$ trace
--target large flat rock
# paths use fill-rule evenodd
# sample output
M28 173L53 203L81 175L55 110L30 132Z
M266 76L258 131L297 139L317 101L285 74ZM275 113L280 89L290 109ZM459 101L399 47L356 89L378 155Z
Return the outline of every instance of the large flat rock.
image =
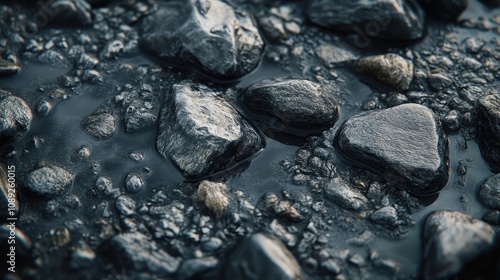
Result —
M448 179L449 160L448 153L448 141L440 122L432 111L424 106L416 104L404 104L392 108L362 113L346 121L341 128L336 138L337 147L343 154L357 164L370 169L382 175L393 184L416 195L428 195L436 193L444 187Z
M233 167L242 161L249 158L258 152L264 147L265 143L261 137L245 119L226 101L215 92L203 85L186 82L173 86L162 109L159 128L159 135L157 141L157 148L162 155L172 159L186 177L200 178Z

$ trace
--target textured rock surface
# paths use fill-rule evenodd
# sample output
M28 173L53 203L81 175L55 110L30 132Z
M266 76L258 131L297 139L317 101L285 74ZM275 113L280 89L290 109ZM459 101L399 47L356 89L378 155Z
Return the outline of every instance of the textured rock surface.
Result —
M0 146L20 138L29 130L33 116L31 110L24 100L15 96L5 95L0 91Z
M244 103L251 111L272 116L277 118L285 124L291 127L309 129L327 128L334 125L338 118L338 105L332 94L323 89L316 83L305 80L292 79L292 80L277 79L262 81L250 86L244 96Z
M464 266L492 249L495 241L495 230L488 224L463 213L455 211L437 211L428 216L425 222L424 231L424 237L423 266L422 271L424 279L443 279L455 276Z
M29 194L40 197L52 198L59 195L64 194L69 188L73 182L75 176L62 168L55 166L49 166L37 169L33 171L27 176L25 184L25 189Z
M376 80L384 84L395 88L402 91L408 90L413 78L413 63L396 54L386 54L384 55L379 55L362 58L354 62L354 68L357 72L370 75Z
M489 207L496 210L500 210L500 174L496 174L488 178L481 186L479 190L479 197L481 201Z
M186 177L201 177L233 167L238 163L252 156L263 148L264 143L260 136L251 126L230 104L204 85L188 83L174 85L162 110L161 114L157 147L159 151L163 156L171 158Z
M117 271L123 271L122 268L126 268L125 273L147 272L152 273L158 277L164 277L175 273L179 265L179 261L163 250L158 248L155 242L150 240L144 235L138 232L132 233L122 233L115 236L104 242L99 249L99 255L105 263L111 263Z
M340 178L334 178L328 185L325 190L326 197L333 201L335 203L344 208L354 210L360 210L364 208L368 203L368 199L361 193L357 190L349 187L347 183Z
M479 127L479 140L481 151L483 156L494 170L500 171L500 95L489 95L479 100L477 111L480 124Z
M108 112L104 111L99 111L99 110L88 116L83 120L82 124L87 133L98 140L102 140L111 136L115 132L116 126L116 119L114 115Z
M439 18L446 20L456 20L460 15L467 7L467 0L419 0L419 1L427 12Z
M258 65L264 44L258 30L251 19L245 12L237 11L231 6L225 2L217 0L181 0L167 2L161 6L160 10L145 21L142 41L145 48L161 58L175 62L187 63L199 67L213 76L233 77L242 76L252 71Z
M429 195L437 192L444 187L448 179L448 141L439 121L431 110L421 105L415 104L405 104L384 110L362 113L345 122L336 138L336 142L340 151L352 160L381 174L389 181L397 186L417 195Z
M198 188L198 198L207 208L211 210L218 215L221 215L226 209L229 204L229 198L227 194L227 185L221 182L216 182L204 180L199 183Z
M340 0L336 1L324 0L313 0L307 10L307 14L310 20L316 24L337 30L355 33L363 37L378 37L393 40L412 40L421 38L424 34L425 24L425 17L423 11L417 3L412 0L388 0L376 1L354 0Z
M256 233L239 244L232 253L229 258L229 262L225 268L225 279L247 279L251 280L266 279L288 279L292 280L305 279L297 261L291 253L279 239L262 233Z

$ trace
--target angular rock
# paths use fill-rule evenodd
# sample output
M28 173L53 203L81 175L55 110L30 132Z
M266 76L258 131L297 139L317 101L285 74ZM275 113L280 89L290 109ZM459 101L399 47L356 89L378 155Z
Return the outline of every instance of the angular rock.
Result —
M448 141L440 122L432 111L424 106L416 104L405 104L383 110L365 112L353 117L344 123L335 139L338 149L346 156L362 167L368 168L382 175L391 183L416 195L431 195L441 190L446 184L448 179L449 163Z
M289 80L279 79L275 80L265 80L252 85L248 89L244 96L243 100L246 106L253 112L268 115L277 118L285 124L293 128L310 129L318 129L332 127L338 119L338 105L332 94L323 89L316 83L305 80L293 79Z
M479 142L483 158L490 164L491 168L496 171L500 171L500 95L489 95L480 99L477 108L477 112L479 123Z
M163 250L159 248L157 244L138 231L133 233L121 233L105 241L99 246L98 255L105 264L112 264L116 271L123 271L122 268L126 268L125 272L130 274L144 272L152 273L157 277L164 277L169 276L176 272L180 262Z
M111 136L114 132L116 128L116 117L111 113L104 111L99 110L88 116L83 120L82 124L86 132L90 135L98 140L102 140Z
M296 259L280 240L272 236L262 233L256 233L240 243L230 255L224 273L225 279L241 279L256 280L260 279L264 280L279 279L285 280L288 279L292 280L305 279L300 267Z
M191 65L201 69L209 74L220 77L240 77L254 70L259 63L264 44L259 32L252 20L246 12L236 10L231 5L219 0L178 0L160 4L161 8L144 22L142 40L142 45L148 50L161 58L169 61Z
M56 166L47 166L35 170L28 174L25 183L25 190L31 195L39 197L52 198L65 193L71 186L75 178L75 176L64 169L60 167Z
M436 211L427 217L424 228L424 245L422 267L423 279L445 279L452 278L464 268L464 266L475 260L483 255L487 255L494 247L496 235L495 231L489 224L457 211Z
M228 103L215 92L202 84L185 83L174 85L161 112L157 148L163 156L172 159L186 177L201 177L216 173L232 167L256 154L264 147L265 142L246 120Z
M322 60L322 61L328 65L331 65L346 61L350 61L358 58L358 55L352 51L348 49L343 46L339 46L327 43L328 44L323 44L315 48L315 52L316 56Z
M22 99L17 97L5 94L0 91L0 146L4 145L21 138L29 130L33 116L30 108L26 102Z
M419 0L419 2L427 12L439 18L446 20L456 20L460 15L467 7L468 1L466 0Z
M333 179L332 179L325 189L325 193L326 197L343 208L353 210L359 210L364 209L368 202L368 199L361 193L357 189L351 188L349 186L345 181L338 177Z
M354 62L354 70L360 73L370 75L376 80L386 85L402 91L408 90L413 79L413 63L398 55L390 53L390 54L371 56L362 58Z
M354 0L339 0L335 1L325 0L313 0L310 4L306 12L308 17L313 23L336 30L358 34L362 40L366 41L371 37L378 37L390 40L413 40L422 38L425 32L425 16L423 11L419 5L413 0L386 0L376 1Z
M487 179L481 186L479 190L479 197L480 201L489 207L496 210L500 210L500 174L495 174Z
M397 212L395 208L390 206L386 206L374 212L370 217L373 222L378 224L387 225L393 225L397 220Z
M207 208L211 210L218 215L221 215L226 209L229 204L229 197L227 193L227 187L225 183L219 182L215 182L207 180L204 180L199 183L198 188L198 195L200 202L204 203Z
M146 130L151 127L157 122L157 117L153 114L149 112L145 111L138 110L134 110L129 113L127 111L125 118L125 125L126 131L131 133L140 132Z

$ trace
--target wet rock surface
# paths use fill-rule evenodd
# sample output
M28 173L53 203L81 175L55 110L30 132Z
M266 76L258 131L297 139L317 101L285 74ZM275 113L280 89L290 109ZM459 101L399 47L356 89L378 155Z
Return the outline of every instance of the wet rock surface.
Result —
M488 224L463 213L455 211L438 211L431 214L426 220L424 230L424 257L428 260L424 262L422 271L424 279L444 279L457 275L465 265L478 259L479 257L490 254L494 248L496 235L495 230Z
M256 27L249 16L243 11L237 11L224 1L217 0L189 1L172 1L161 6L161 8L146 21L142 38L144 47L163 59L181 61L199 67L210 74L222 77L237 77L247 74L257 67L264 44Z
M430 9L419 1L339 1L335 2L273 1L157 1L58 0L54 1L3 1L0 5L0 89L24 102L13 102L24 113L11 126L21 129L0 148L1 186L0 200L8 208L10 178L15 175L19 206L16 211L16 274L1 270L0 279L222 279L231 265L258 264L257 268L229 272L233 274L252 272L294 275L303 279L418 279L440 254L423 255L423 229L427 215L438 210L456 210L484 221L452 219L465 242L444 238L436 230L442 225L452 228L451 222L440 222L428 235L461 250L434 263L459 257L449 268L457 268L459 279L485 279L498 273L494 253L470 262L465 260L477 251L460 245L482 248L492 229L498 230L500 215L493 204L495 196L493 160L484 161L493 154L494 127L487 124L495 116L494 95L498 93L499 44L500 22L497 9L483 1L471 0L458 18L442 20L431 11L452 14L452 1L447 2L449 9L439 8L440 1L432 1ZM449 140L449 180L438 194L422 197L410 192L410 184L396 184L380 174L382 165L355 164L340 152L334 141L344 122L409 103L420 104L435 114L433 120L418 128L435 138L434 122L441 121ZM274 117L254 114L246 105L242 96L250 86L279 77L313 83L337 102L338 121L316 130L283 126ZM245 135L230 124L246 121L248 135L258 135L246 160L231 157L245 150L228 145L228 152L207 160L215 168L202 177L186 177L171 156L177 151L186 164L196 163L200 170L207 161L192 151L221 151L213 146L213 131L223 132L218 136ZM203 138L184 134L178 121L165 119L174 98L173 87L186 84L198 89L199 95L184 95L188 116L182 127ZM0 252L9 252L9 231L5 218L0 224ZM159 135L175 144L165 157L158 151ZM273 244L266 247L247 240L262 233ZM328 15L330 6L341 10L315 24L310 14ZM350 24L341 28L321 25L343 18ZM418 136L404 141L402 152L415 151L411 146ZM408 110L395 114L412 123L415 115ZM364 60L369 72L353 71L355 63ZM427 12L425 31L419 5ZM173 125L169 133L160 130L162 124ZM224 115L237 122L217 122ZM26 182L31 175L36 179L30 187ZM365 13L366 7L385 7ZM390 135L406 132L395 127ZM243 251L236 260L231 253ZM415 158L404 155L406 164ZM320 3L315 12L307 8ZM396 120L391 112L388 122Z
M491 167L497 171L500 171L500 144L499 140L500 130L500 95L491 95L480 99L478 107L478 116L480 120L480 128L479 132L480 136L480 141L483 157L490 163Z
M483 183L479 189L479 199L486 205L491 208L496 210L500 210L500 175L497 174L490 177Z
M444 187L448 179L448 141L440 124L433 112L423 106L415 104L404 104L399 106L380 111L364 113L350 119L343 124L336 139L339 150L349 158L382 174L387 180L412 193L419 195L429 195L437 192Z
M238 163L250 157L262 149L264 144L260 136L244 118L226 101L215 92L202 84L185 83L174 85L161 113L157 146L162 155L173 160L187 177L200 177L215 173L233 167Z
M260 82L249 87L243 98L245 105L253 112L269 115L278 119L286 125L294 128L313 129L327 128L333 126L338 118L338 110L337 103L332 94L321 88L321 85L305 80L295 80L275 79Z
M25 101L17 97L0 92L0 137L1 145L11 142L20 138L29 130L32 119L32 113L30 108Z
M374 37L378 37L391 40L412 40L421 38L424 34L425 20L425 16L421 7L415 1L397 1L393 0L373 1L351 1L343 0L334 2L326 0L316 0L311 2L307 12L309 19L316 24L341 31L356 33L364 36L363 41L367 36Z
M225 269L225 279L305 279L297 261L280 240L263 233L256 233L245 240L235 248L230 257L230 261Z

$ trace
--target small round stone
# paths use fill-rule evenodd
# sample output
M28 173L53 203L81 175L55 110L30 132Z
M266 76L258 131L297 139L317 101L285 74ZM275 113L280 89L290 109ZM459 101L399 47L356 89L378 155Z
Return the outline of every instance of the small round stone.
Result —
M126 180L126 190L131 193L137 193L141 191L144 188L145 184L143 178L136 174L128 174Z

